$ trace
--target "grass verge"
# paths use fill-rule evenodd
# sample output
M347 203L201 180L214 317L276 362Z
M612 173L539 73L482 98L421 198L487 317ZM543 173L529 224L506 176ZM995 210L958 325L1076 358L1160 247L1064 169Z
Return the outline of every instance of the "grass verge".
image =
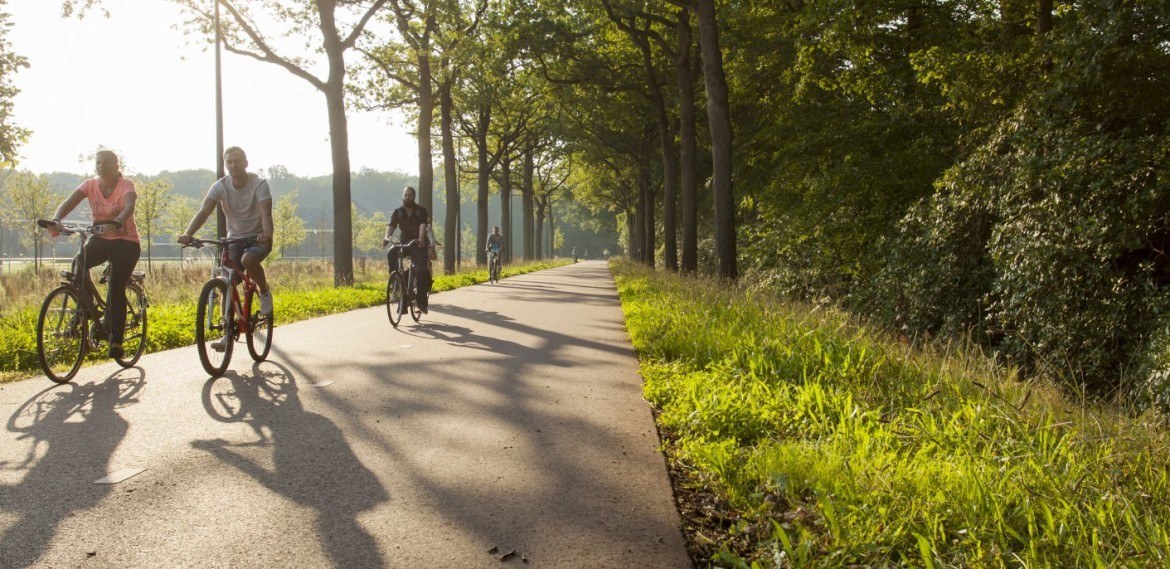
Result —
M1067 404L1055 389L1040 382L1025 383L992 359L961 350L921 352L852 322L846 315L815 310L713 282L652 271L618 260L613 265L630 334L640 358L646 399L654 406L675 485L689 548L698 563L731 567L1129 567L1163 567L1170 564L1170 470L1166 432L1157 416L1129 417L1115 409Z
M278 325L329 314L378 305L385 302L385 275L378 271L360 272L355 286L339 288L322 284L311 284L314 279L290 275L287 280L271 277L274 287L274 306ZM191 291L189 295L164 294L166 300L159 303L151 289L151 279L147 279L147 295L151 302L148 312L147 353L194 344L195 304L200 288L207 277L207 271L193 271L181 288ZM0 314L0 383L24 378L40 372L36 354L36 324L39 308L30 306ZM448 275L436 275L431 292L440 292L489 281L487 269L473 269ZM567 259L506 266L501 273L504 278L564 265L570 263ZM92 362L107 361L104 353L90 353L87 359ZM173 280L167 284L171 287L181 286Z

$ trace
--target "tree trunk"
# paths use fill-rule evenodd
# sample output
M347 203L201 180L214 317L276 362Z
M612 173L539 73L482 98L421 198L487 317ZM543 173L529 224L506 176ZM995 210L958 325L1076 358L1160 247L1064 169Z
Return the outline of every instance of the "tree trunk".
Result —
M627 257L634 260L640 260L637 256L637 249L636 244L638 240L637 224L636 220L637 216L636 212L627 207L625 210L626 216L625 220L628 250L625 252Z
M535 226L534 231L534 250L535 258L542 261L545 257L543 250L543 227L545 212L545 201L541 199L536 199L537 210L535 215L534 222Z
M458 248L460 237L459 218L460 194L457 176L457 169L453 131L453 102L451 92L453 78L449 77L440 92L442 142L444 161L444 171L446 191L446 209L444 238L446 242L444 249L444 270L448 275L456 271Z
M714 0L697 0L699 28L705 81L708 101L707 108L712 144L714 216L716 249L719 276L726 279L737 279L737 264L736 235L732 171L732 137L727 86L720 47Z
M645 196L645 219L643 228L644 232L643 246L645 263L650 267L654 267L656 263L656 226L655 217L656 197L648 166L644 164L638 164L638 178L639 194Z
M693 44L689 21L690 15L687 10L680 10L678 25L679 50L676 65L677 80L680 100L680 160L681 164L680 185L682 208L681 224L682 232L681 270L685 273L694 273L697 268L697 141L695 115L694 77L692 71L691 55Z
M1043 36L1053 29L1053 0L1038 0L1037 27L1037 35Z
M330 81L326 95L328 107L332 164L333 168L332 185L333 194L334 248L334 278L335 286L349 286L353 284L351 193L351 175L348 148L348 131L344 103L344 93L341 73L338 73L338 81Z
M500 162L500 178L499 182L501 207L501 232L505 241L505 247L502 253L502 261L507 264L513 260L511 252L514 247L512 237L511 224L512 220L510 203L511 197L511 160L510 156L504 156Z
M555 228L555 218L553 212L553 204L551 198L547 200L547 208L549 236L549 258L557 258L555 240L556 233Z
M417 139L418 137L418 155L419 165L418 192L419 202L434 219L433 201L434 173L433 169L431 132L433 120L434 101L429 54L425 51L420 51L418 64L419 68L419 78L418 101L419 113Z
M477 266L486 266L486 255L485 250L488 231L489 217L488 206L490 175L489 167L487 129L490 122L490 112L481 109L480 113L476 139L478 164L477 211L477 233L476 256Z
M641 49L644 69L646 74L648 92L655 118L661 153L663 168L664 202L664 262L667 270L678 271L675 224L676 216L677 190L679 179L679 168L678 155L675 150L673 130L668 117L665 103L654 68L649 42L645 38L635 39ZM654 266L654 237L652 233L647 237L649 266ZM655 202L651 199L648 210L650 222L648 226L649 231L654 232L653 213Z
M529 261L535 259L534 250L534 210L533 198L534 188L534 150L528 147L523 154L523 167L521 189L522 195L523 255L524 260Z
M645 263L647 258L645 245L647 212L648 208L646 189L641 182L641 172L642 166L639 166L639 174L637 182L637 201L635 219L636 236L635 247L635 259L640 262Z

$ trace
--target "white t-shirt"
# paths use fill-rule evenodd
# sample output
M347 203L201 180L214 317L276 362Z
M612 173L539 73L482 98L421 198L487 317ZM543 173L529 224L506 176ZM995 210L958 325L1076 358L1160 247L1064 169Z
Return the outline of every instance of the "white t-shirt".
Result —
M208 191L207 198L218 202L224 211L227 224L228 238L247 237L256 237L263 234L263 224L260 201L273 200L268 182L253 173L249 173L245 188L235 188L230 175L215 182Z

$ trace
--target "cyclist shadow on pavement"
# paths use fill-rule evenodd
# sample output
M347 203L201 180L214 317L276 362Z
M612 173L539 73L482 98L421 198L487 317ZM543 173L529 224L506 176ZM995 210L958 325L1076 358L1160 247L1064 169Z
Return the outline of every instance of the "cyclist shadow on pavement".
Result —
M0 537L0 565L7 567L23 567L35 565L53 541L61 522L76 512L97 506L111 491L112 485L91 483L108 474L112 457L129 429L129 422L118 414L118 408L137 402L137 394L145 383L143 368L121 369L104 380L83 384L69 383L44 390L20 406L5 425L9 431L23 433L17 440L30 440L24 460L0 463L0 468L13 471L28 470L21 483L10 486L0 485L0 511L16 517Z
M299 396L295 378L287 368L275 362L268 361L253 365L252 374L243 376L230 372L225 377L209 379L204 388L204 406L209 414L218 421L247 423L258 439L251 442L232 442L221 439L192 441L192 447L205 451L251 477L273 492L291 501L315 509L317 529L323 549L337 567L382 566L384 562L374 539L356 520L359 514L389 500L389 496L374 474L361 463L337 426L323 416L306 410ZM271 448L271 457L252 456ZM273 464L272 471L262 465L269 462Z

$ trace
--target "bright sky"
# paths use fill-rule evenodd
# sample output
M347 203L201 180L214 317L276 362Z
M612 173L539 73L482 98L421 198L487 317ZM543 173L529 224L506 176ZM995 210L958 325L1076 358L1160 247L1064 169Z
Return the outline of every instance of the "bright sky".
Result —
M12 26L8 38L15 52L26 57L31 67L18 72L12 82L22 91L15 99L14 123L32 131L18 167L40 173L61 171L92 174L92 164L80 160L101 145L115 150L124 158L127 173L154 174L164 170L216 169L214 79L214 51L195 44L172 27L182 19L179 8L163 0L104 0L111 17L92 12L82 20L60 18L60 0L8 0ZM305 81L274 65L223 52L224 146L241 146L249 155L250 171L281 164L300 176L322 175L332 172L324 96ZM349 112L350 159L353 172L363 167L417 174L417 144L400 119L381 113ZM358 55L348 51L347 61Z

